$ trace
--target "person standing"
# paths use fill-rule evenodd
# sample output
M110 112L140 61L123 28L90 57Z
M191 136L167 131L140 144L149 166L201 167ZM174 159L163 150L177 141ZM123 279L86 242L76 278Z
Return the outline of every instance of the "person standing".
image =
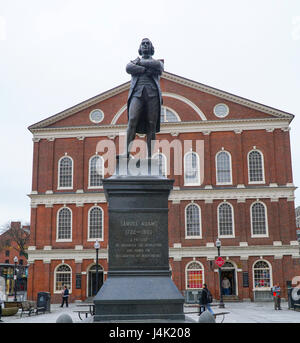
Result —
M231 284L228 278L226 277L224 277L224 279L222 281L223 294L225 295L229 295Z
M205 311L206 309L212 314L214 314L210 306L210 303L212 303L212 297L211 293L208 289L206 284L205 283L201 294L201 304L204 308ZM201 311L201 307L200 306L200 311ZM199 313L201 314L203 312Z
M63 307L64 303L66 303L66 307L68 307L68 303L69 291L66 285L65 285L63 290L62 293L62 302L61 307Z
M275 284L273 288L272 289L273 293L274 305L275 310L281 310L281 289L279 285L280 284Z

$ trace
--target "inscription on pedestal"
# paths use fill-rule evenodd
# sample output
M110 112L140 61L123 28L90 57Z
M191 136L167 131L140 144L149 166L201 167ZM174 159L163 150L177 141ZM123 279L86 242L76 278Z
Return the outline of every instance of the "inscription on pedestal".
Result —
M111 269L147 269L168 268L168 247L166 238L167 232L166 227L167 223L165 219L166 215L161 213L160 214L150 213L119 214L113 213L110 216L111 233L110 231L110 251L109 260Z

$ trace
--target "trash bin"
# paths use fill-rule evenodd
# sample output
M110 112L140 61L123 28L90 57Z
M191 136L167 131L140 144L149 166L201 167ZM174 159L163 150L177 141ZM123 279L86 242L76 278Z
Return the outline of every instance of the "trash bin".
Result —
M49 292L38 292L37 297L37 307L41 307L45 309L45 311L51 312L50 311L50 301L51 297Z

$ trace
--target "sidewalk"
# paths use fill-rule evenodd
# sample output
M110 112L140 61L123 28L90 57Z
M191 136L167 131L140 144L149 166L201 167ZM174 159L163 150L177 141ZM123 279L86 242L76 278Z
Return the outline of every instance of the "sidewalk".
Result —
M222 312L231 312L225 316L223 323L300 323L300 312L288 309L288 303L282 302L282 311L275 311L274 308L273 302L256 303L248 302L234 302L230 303L225 303L225 308L221 309L216 306L212 308L215 313ZM14 316L8 316L2 317L3 323L0 324L9 323L56 323L57 318L63 313L69 314L75 324L81 322L78 316L79 314L72 312L78 308L75 303L71 303L68 308L65 307L61 308L59 304L51 304L51 313L42 314L29 316L24 313L21 319L20 316L21 310ZM185 306L185 312L195 312L199 309L193 306ZM186 315L197 321L198 317L197 313L187 314ZM220 324L223 316L218 316L216 321Z

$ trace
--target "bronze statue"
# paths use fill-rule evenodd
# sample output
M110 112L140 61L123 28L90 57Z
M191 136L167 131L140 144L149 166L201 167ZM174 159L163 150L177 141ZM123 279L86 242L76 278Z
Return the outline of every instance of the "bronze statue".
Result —
M128 116L127 139L127 157L129 157L130 146L135 137L136 133L147 134L147 141L148 157L151 158L153 150L152 142L155 142L156 132L160 132L160 116L162 100L162 96L160 86L160 76L165 68L162 61L153 59L152 56L154 53L154 48L151 42L148 38L144 38L141 43L138 51L141 58L139 57L133 61L129 62L126 67L126 71L132 76L127 105Z

